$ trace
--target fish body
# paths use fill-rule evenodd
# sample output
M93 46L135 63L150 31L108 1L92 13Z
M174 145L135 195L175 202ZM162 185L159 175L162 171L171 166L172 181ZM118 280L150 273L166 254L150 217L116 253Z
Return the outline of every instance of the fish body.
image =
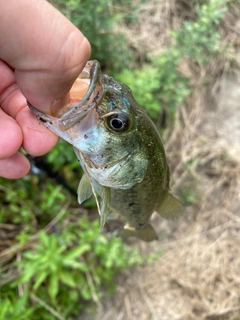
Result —
M43 115L31 106L32 110L45 125L58 135L73 145L77 156L84 170L85 175L80 182L78 189L78 197L80 204L94 193L101 218L101 226L103 226L110 212L121 215L126 221L124 228L118 234L124 238L135 236L146 241L151 241L157 239L156 233L149 221L152 214L155 210L163 217L169 219L176 217L182 213L183 208L180 202L170 193L169 186L170 174L162 141L158 131L142 107L135 101L129 88L125 85L106 75L102 75L98 70L98 78L95 82L99 80L97 92L93 92L91 100L93 105L90 109L89 104L82 105L68 116L71 124L68 128L68 118L63 119L67 128L63 128L61 119ZM99 203L97 193L100 197Z

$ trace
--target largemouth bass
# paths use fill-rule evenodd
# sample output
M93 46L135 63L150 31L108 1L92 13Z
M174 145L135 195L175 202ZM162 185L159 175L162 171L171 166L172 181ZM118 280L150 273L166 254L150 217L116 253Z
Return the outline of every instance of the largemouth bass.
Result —
M120 215L126 220L126 225L119 231L119 235L124 238L135 236L145 241L151 241L158 238L156 233L149 221L154 211L158 212L163 218L170 219L177 217L184 211L181 204L170 192L169 186L170 174L162 141L158 131L142 107L135 101L129 88L125 85L116 81L111 77L101 73L100 66L97 61L89 61L75 84L73 99L55 115L47 115L37 110L29 103L29 107L38 118L51 130L60 137L73 145L76 154L85 173L80 182L78 189L78 200L80 204L94 194L101 219L101 228L102 228L110 212ZM101 197L99 202L97 194ZM85 85L86 91L82 90Z

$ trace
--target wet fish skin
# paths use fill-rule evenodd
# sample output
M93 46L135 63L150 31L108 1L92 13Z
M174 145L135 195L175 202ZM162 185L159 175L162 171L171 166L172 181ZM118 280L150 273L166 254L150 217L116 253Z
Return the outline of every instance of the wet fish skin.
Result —
M151 241L157 239L157 235L149 221L152 214L156 210L163 218L172 219L182 214L183 208L181 204L170 192L169 186L170 174L162 141L157 129L146 113L134 99L130 90L127 86L116 81L107 75L102 76L102 87L103 91L101 99L81 120L66 130L62 130L58 124L60 120L48 115L44 122L48 128L73 145L77 156L86 175L79 184L78 195L80 203L90 197L92 192L96 198L101 219L102 228L110 211L122 216L128 222L118 234L124 238L135 236L145 241ZM101 200L99 204L96 194L100 195ZM41 119L38 112L31 109ZM64 120L67 125L67 119ZM71 115L71 123L73 118Z

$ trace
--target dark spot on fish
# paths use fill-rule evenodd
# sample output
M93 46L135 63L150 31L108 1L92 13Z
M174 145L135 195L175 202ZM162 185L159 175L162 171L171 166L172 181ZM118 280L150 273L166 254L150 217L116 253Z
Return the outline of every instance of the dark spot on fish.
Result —
M84 134L84 139L87 139L88 137L88 135L86 134Z
M139 229L140 228L144 227L144 224L140 223L138 225Z
M129 207L132 211L136 205L135 203L130 203L129 206Z
M47 123L48 121L49 120L42 119L44 118L39 117L39 118L43 123ZM49 123L51 124L53 123L49 121Z

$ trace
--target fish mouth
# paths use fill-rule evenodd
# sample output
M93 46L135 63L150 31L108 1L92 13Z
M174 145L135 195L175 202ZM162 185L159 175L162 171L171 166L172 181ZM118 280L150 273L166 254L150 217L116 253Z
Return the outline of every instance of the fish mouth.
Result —
M66 131L75 125L87 115L89 111L98 106L101 100L104 93L103 82L103 77L99 63L96 59L91 61L88 61L85 67L81 73L78 78L74 83L77 87L77 80L85 80L90 81L88 88L85 94L82 98L77 104L69 103L61 108L55 115L61 115L60 117L48 115L38 110L28 101L27 102L28 106L38 119L44 123L51 131L53 126L58 128L58 131ZM77 100L73 98L77 94L72 91L72 98L71 95L71 90L70 93L70 101ZM65 113L64 110L68 110Z

